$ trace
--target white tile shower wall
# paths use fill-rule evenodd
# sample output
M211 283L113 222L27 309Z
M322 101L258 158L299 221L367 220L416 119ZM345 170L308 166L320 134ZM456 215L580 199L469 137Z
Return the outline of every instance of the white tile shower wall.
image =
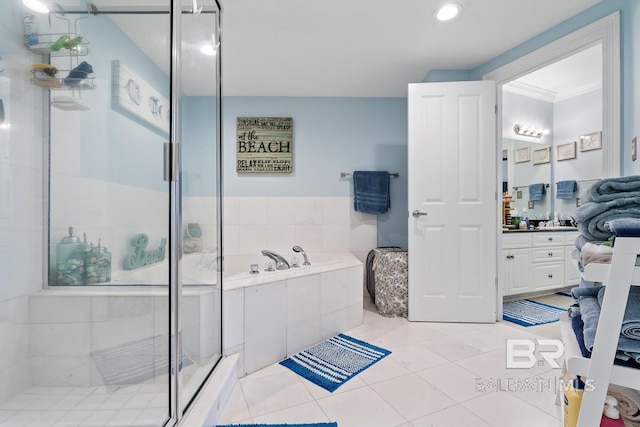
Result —
M224 202L224 247L226 253L254 253L267 248L280 253L286 257L294 255L291 249L294 245L300 245L308 252L351 252L364 263L369 251L377 246L377 216L353 212L353 201L351 197L225 197Z
M0 354L0 402L16 394L29 385L29 349L28 294L42 286L43 274L44 211L45 201L43 196L46 152L45 146L45 119L46 91L31 84L25 73L33 62L33 55L21 46L22 30L21 25L13 25L19 21L17 9L10 6L0 15L0 27L4 28L0 47L3 57L0 78L0 96L4 109L4 122L0 129L0 270L2 277L0 284L0 341L4 349Z

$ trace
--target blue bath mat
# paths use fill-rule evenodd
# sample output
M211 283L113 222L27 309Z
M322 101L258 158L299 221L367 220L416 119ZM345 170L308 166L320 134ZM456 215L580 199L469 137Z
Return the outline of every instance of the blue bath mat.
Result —
M368 368L391 353L387 350L356 339L343 334L339 334L325 341L300 352L280 362L284 366L299 374L308 380L332 392L354 376Z
M337 422L330 422L328 423L324 423L302 424L241 424L221 425L216 426L218 427L337 427Z
M508 301L503 304L503 319L526 327L539 325L554 322L559 320L559 314L566 311L566 309L537 302L532 300L522 299L523 300Z

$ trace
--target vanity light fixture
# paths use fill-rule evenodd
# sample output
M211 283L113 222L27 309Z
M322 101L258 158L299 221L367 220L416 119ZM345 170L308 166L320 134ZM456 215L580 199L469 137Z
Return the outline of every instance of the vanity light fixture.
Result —
M549 130L527 125L516 124L514 127L514 131L517 135L537 138L541 138L541 136L549 134Z
M23 5L32 10L39 13L49 13L49 8L43 1L39 0L22 0Z
M446 3L437 9L434 13L435 18L440 21L447 21L451 20L460 14L462 7L460 4L454 3Z

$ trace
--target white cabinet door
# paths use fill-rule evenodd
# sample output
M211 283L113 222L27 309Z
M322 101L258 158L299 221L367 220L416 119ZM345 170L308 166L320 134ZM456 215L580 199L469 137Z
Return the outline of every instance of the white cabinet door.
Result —
M506 283L506 295L511 295L530 292L532 288L531 283L531 254L530 249L512 249L503 251L504 257L503 262L504 270L506 275L505 279Z

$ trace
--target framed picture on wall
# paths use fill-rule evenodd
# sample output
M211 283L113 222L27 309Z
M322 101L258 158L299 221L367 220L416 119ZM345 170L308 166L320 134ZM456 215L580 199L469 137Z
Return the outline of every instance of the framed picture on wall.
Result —
M518 163L529 162L530 160L530 154L529 147L523 147L525 148L516 149L514 152L514 163Z
M568 143L556 146L556 152L557 160L559 161L571 159L576 159L576 143L577 142L573 141Z
M533 150L533 163L534 165L539 164L549 163L550 161L550 147L546 147L541 149Z
M581 152L599 149L603 148L602 147L601 142L601 138L602 132L598 131L592 133L580 136L580 150Z

